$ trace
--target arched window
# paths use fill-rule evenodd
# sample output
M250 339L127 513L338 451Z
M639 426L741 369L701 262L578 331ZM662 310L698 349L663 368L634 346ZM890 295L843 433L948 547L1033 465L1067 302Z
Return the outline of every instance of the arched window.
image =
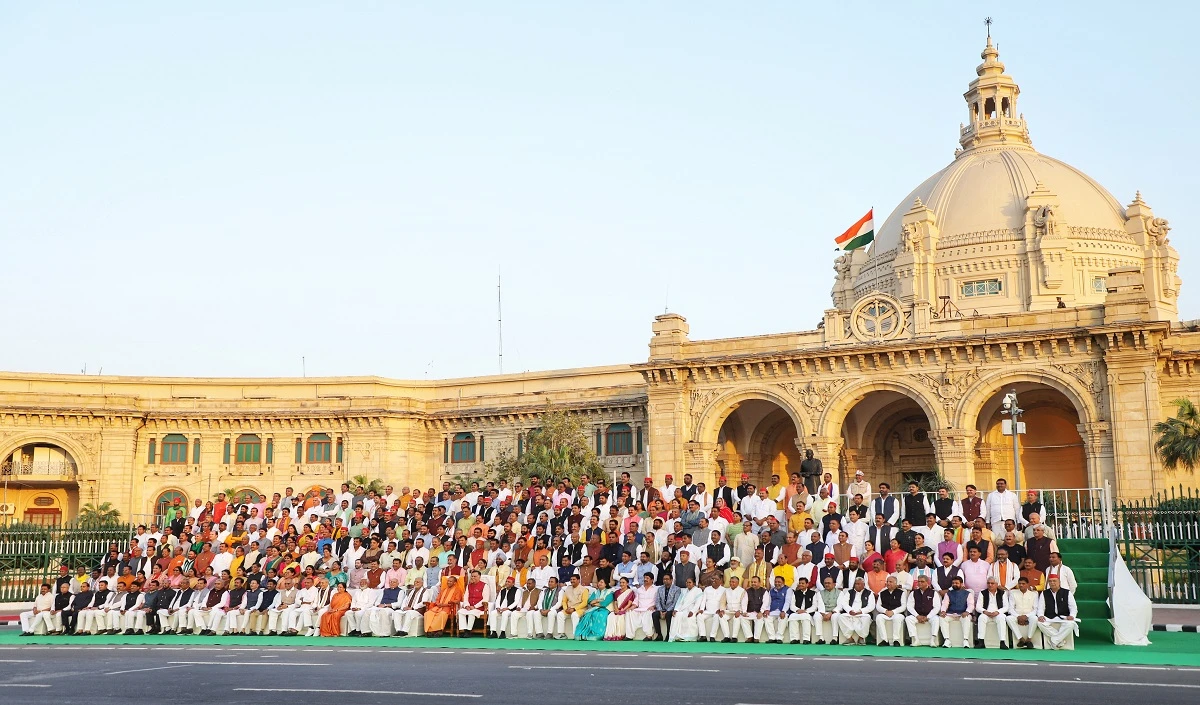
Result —
M180 434L169 434L162 439L161 448L161 463L166 464L186 464L188 461L188 442L186 437Z
M168 517L168 512L172 510L181 512L184 517L188 516L189 509L186 496L182 492L175 490L168 490L161 493L156 500L154 506L154 512L156 519L156 523L174 518L174 512L172 512L172 516ZM174 501L178 499L178 504Z
M475 439L472 433L466 432L461 432L454 435L451 445L451 458L453 463L471 463L475 462L476 453L475 446Z
M608 426L605 433L605 455L629 455L633 454L633 436L631 427L626 423L615 423Z
M242 434L237 438L236 445L236 464L257 464L261 462L261 441L258 435L251 434Z
M307 463L314 464L322 464L331 462L331 453L332 443L330 435L323 433L309 435L307 445Z
M265 496L252 488L243 488L235 491L232 497L228 498L230 500L240 504L246 503L255 504L261 503L265 501Z

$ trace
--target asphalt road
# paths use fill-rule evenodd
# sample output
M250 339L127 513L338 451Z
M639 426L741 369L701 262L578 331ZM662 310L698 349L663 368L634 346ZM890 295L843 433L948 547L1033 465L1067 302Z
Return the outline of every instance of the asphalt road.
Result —
M871 682L912 702L986 701L1002 687L1019 699L1031 697L1058 705L1095 704L1100 697L1111 702L1196 703L1200 695L1200 669L896 658L781 657L545 652L410 650L360 648L194 647L20 646L0 648L0 701L6 705L54 703L93 705L141 703L169 700L191 705L244 703L262 705L278 695L326 702L340 695L357 705L374 703L524 705L530 702L591 703L601 702L714 705L779 705L796 702L799 692L807 703L861 705Z

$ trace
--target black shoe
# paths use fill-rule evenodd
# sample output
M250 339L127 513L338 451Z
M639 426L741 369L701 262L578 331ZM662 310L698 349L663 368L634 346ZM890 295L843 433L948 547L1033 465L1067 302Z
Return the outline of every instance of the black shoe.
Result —
M789 643L793 645L799 644L800 642L800 640L796 639L794 639L789 642Z
M976 639L974 643L974 648L976 648L981 649L985 647L984 640L982 639Z
M1001 642L1000 645L1001 650L1008 650L1009 648L1008 644L1005 642Z
M892 642L892 646L897 647L898 647L902 646L901 642L897 640Z
M21 632L20 636L24 637L33 636L33 632Z
M819 639L814 642L816 646L817 645L823 645L826 643L823 639Z

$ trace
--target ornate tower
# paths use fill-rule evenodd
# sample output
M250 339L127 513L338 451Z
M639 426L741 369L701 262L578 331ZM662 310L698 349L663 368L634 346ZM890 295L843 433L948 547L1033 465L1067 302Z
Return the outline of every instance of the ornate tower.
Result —
M960 128L960 145L963 150L989 144L1021 144L1032 146L1025 120L1017 111L1017 100L1021 89L1012 78L1004 72L1004 64L998 60L998 52L989 34L986 46L981 55L984 61L976 68L977 78L970 83L968 91L964 95L968 108L968 123Z

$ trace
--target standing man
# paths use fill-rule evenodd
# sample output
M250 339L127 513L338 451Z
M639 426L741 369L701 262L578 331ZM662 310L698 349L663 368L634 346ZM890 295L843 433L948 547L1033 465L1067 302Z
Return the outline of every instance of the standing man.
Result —
M988 494L986 502L986 519L990 522L993 533L997 536L1003 536L1005 531L1005 520L1011 520L1016 521L1022 518L1020 500L1015 493L1007 490L1007 482L1005 478L998 478L995 484L996 490Z
M862 470L856 471L854 481L848 484L846 494L851 500L857 495L861 495L864 500L869 500L872 495L870 482L865 481L865 476Z
M890 484L885 482L879 482L878 489L879 496L872 500L871 505L871 514L877 516L882 514L884 518L884 522L893 526L898 525L900 520L901 505L897 498L890 495Z

